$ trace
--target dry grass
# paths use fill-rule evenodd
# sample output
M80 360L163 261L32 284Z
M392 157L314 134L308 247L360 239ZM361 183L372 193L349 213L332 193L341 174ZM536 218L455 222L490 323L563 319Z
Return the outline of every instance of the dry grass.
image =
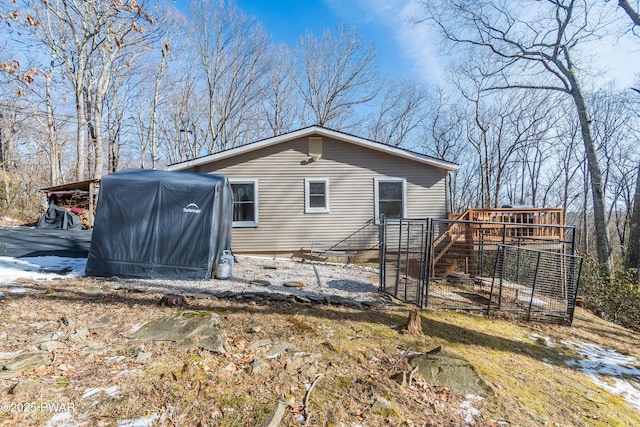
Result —
M217 312L228 339L227 354L221 355L195 349L178 349L174 343L131 340L127 338L133 330L146 322L175 313L180 308L160 307L161 294L145 294L112 289L108 280L77 279L52 282L22 284L33 290L25 294L9 294L0 301L0 334L6 333L6 339L0 341L0 353L32 349L43 336L57 331L66 347L50 353L54 363L21 373L0 372L0 402L72 403L74 420L90 426L115 425L118 420L135 419L154 413L165 415L159 425L194 426L255 426L265 420L281 399L288 404L282 425L300 425L300 415L308 414L307 425L400 425L457 426L465 424L459 407L466 398L443 387L430 387L418 379L405 388L389 377L398 371L411 371L402 355L404 350L425 351L440 345L469 359L495 390L496 395L473 404L483 413L476 425L497 425L500 420L519 426L542 425L638 425L640 415L624 401L593 385L584 374L567 366L565 361L575 355L560 340L587 341L637 357L640 342L634 334L579 310L573 327L538 325L457 312L421 312L424 337L415 337L402 331L411 307L399 306L393 309L359 310L340 307L282 303L267 305L240 303L230 299L188 299L189 309ZM294 343L306 356L265 359L269 369L253 373L251 368L255 360L264 356L264 349L253 344L265 340ZM31 412L0 412L0 425L42 425L54 415L51 411L39 410ZM394 406L386 412L372 413L371 406L377 396L390 400ZM85 342L77 343L69 339L81 326L90 328ZM88 389L116 387L118 392L111 395L104 392L82 399ZM549 337L558 346L550 347L532 336ZM104 292L96 296L90 288L100 287ZM152 353L149 359L136 357L141 353ZM12 394L7 391L18 383Z

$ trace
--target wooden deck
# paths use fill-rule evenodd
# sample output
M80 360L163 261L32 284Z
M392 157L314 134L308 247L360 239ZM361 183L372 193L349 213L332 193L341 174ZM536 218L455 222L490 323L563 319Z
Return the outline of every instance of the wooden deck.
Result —
M532 208L528 209L496 208L494 209L470 209L459 215L450 215L448 228L435 239L434 244L433 272L438 277L445 277L453 272L458 271L474 276L480 272L475 269L477 252L481 250L497 249L497 244L504 244L538 249L557 250L562 246L565 239L564 216L562 209L556 208Z

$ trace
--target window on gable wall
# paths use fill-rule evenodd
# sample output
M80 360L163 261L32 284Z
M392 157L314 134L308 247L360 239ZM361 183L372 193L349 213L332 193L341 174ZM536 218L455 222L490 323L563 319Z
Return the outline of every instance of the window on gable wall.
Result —
M382 214L388 219L398 219L406 217L406 180L401 178L375 178L375 217L377 222Z
M330 211L329 206L329 180L326 178L305 178L305 213L327 213Z
M231 185L234 197L233 214L233 227L258 227L258 182L254 179L248 179L246 180L230 180Z

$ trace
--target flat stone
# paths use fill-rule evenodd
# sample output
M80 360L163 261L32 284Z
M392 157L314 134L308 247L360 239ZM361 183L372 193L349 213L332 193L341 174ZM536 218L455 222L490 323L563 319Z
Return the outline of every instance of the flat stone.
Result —
M213 353L220 354L225 354L226 352L225 347L227 343L225 334L222 329L216 329L215 333L211 332L197 344L199 348Z
M308 298L304 296L298 295L295 296L296 301L303 303L311 303L312 301Z
M100 296L104 295L104 291L101 288L97 287L90 286L90 287L83 288L82 290L86 295L91 296Z
M67 347L63 342L57 341L45 341L47 342L42 342L38 347L39 350L48 352L62 349Z
M271 369L271 367L268 363L263 360L259 358L257 358L252 362L251 369L251 373L254 374L258 374L266 372Z
M423 379L433 386L445 386L458 393L478 395L483 397L494 394L492 389L480 376L472 364L460 356L447 354L446 352L440 352L436 354L421 354L412 356L408 359L410 366L418 368L418 372Z
M374 401L370 409L372 413L380 415L384 417L389 417L393 415L399 416L400 414L397 408L392 402L385 398L380 396L376 396Z
M359 309L363 309L363 307L362 303L356 300L350 299L344 299L343 304L344 305L350 307Z
M264 339L258 340L249 345L249 349L253 351L257 350L259 348L266 347L272 344L272 340L268 338Z
M70 340L74 342L80 343L85 342L89 335L89 329L86 327L81 327L76 330L75 333L70 336L69 339Z
M61 334L57 332L52 332L41 337L34 339L35 343L41 343L51 341L56 341L60 339L62 335L63 334Z
M107 315L108 316L103 316L92 323L88 326L90 329L94 329L106 327L111 325L113 321L111 317Z
M71 317L64 316L59 320L66 326L73 327L75 326L77 322L75 318Z
M137 363L138 362L141 362L149 360L152 356L152 353L150 352L141 352L137 354L135 359Z
M2 370L13 371L23 371L33 369L42 365L47 365L51 363L47 353L41 352L37 352L33 353L27 353L21 354L11 360L2 366Z
M283 286L293 288L303 288L304 286L304 284L298 281L287 281L283 283Z
M322 304L326 302L325 297L324 295L307 295L306 297L312 302L318 304Z
M281 342L275 346L270 350L266 353L265 357L270 359L279 357L285 353L293 353L297 351L297 347L293 344L286 342Z
M214 326L219 323L219 316L214 313L206 312L200 312L184 311L176 315L158 319L150 322L144 325L130 336L137 339L146 339L160 341L179 341L183 340L187 337L197 335L206 335L206 328ZM210 330L212 333L217 333L217 328Z
M253 280L249 283L251 284L259 286L271 286L272 284L271 282L267 280L257 279L258 280Z
M19 381L13 385L8 389L8 394L13 395L19 394L24 396L25 395L32 395L41 390L42 388L42 383L39 381L31 379L24 379Z

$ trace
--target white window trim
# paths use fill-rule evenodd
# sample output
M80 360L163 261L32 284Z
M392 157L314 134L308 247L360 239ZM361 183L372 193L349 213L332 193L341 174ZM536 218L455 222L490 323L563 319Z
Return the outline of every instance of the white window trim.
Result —
M254 221L233 221L232 227L239 228L248 227L246 228L252 227L254 228L259 226L258 217L259 208L258 207L259 194L258 179L229 179L229 184L253 184L254 188L254 198L255 196L254 205Z
M329 178L305 178L305 213L330 213L330 203L329 201L330 197L330 193ZM310 187L309 189L311 183L324 183L325 187L325 207L311 207L310 204Z
M379 200L379 182L402 182L402 210L401 217L406 219L406 214L407 210L406 207L407 203L406 186L406 178L402 178L376 177L374 180L374 186L375 223L380 224ZM389 221L397 221L397 219L392 219Z

